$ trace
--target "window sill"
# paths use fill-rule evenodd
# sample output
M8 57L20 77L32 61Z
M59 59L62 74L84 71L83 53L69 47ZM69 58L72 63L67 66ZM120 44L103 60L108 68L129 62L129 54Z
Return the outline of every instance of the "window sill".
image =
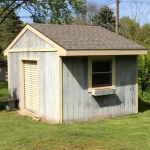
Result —
M98 96L109 95L116 94L116 89L114 88L103 88L105 89L99 88L101 89L96 88L94 89L93 87L92 92L93 97L94 96Z

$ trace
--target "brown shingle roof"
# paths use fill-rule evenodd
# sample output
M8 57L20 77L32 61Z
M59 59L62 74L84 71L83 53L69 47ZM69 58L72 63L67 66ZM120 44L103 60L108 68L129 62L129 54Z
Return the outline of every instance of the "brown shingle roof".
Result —
M114 33L103 28L99 26L89 26L69 25L61 25L43 24L28 24L37 30L56 43L67 50L104 50L109 49L109 50L113 49L117 50L117 49L121 50L130 49L143 50L147 49L145 47L138 44Z

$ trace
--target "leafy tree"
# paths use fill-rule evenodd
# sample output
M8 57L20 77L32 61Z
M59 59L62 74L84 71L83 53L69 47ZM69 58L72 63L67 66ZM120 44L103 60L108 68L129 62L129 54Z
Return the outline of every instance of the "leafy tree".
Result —
M136 22L128 17L124 17L120 19L120 33L122 36L134 41L142 45L148 47L146 48L150 48L150 24L146 24L141 27L140 27L139 23Z
M82 16L76 16L73 20L72 25L86 25L86 23L83 19Z
M31 16L35 22L46 22L48 15L49 8L47 4L47 0L0 0L0 9L1 7L0 14L0 24L2 24L11 14L12 13L15 11L20 9L21 8L25 9L26 10L31 13Z
M71 0L48 0L48 3L50 7L50 23L57 24L71 24L73 21L73 17L72 13L74 13L78 15L81 14L85 14L86 10L86 8L85 3L86 5L86 0L77 0L79 1Z
M100 9L96 15L94 16L93 21L93 25L100 26L101 26L109 30L114 31L115 31L115 21L114 12L107 6L105 6L101 8Z
M0 27L0 36L1 46L2 50L4 50L16 36L21 30L22 29L24 25L22 21L21 22L19 15L18 17L14 11L5 21L5 22L2 23Z
M139 43L140 39L139 41L139 33L141 32L140 29L139 23L137 23L133 20L128 17L124 17L120 19L120 27L119 29L120 33L122 36L134 41Z
M140 41L140 42L150 50L150 24L146 24L141 27Z
M148 89L150 86L150 81L149 83L150 77L150 56L148 55L142 55L140 57L139 55L138 69L138 73L139 79L138 81L140 86L143 92L144 91L148 90Z
M86 7L85 8L86 0L0 0L0 9L1 7L0 16L0 24L4 22L12 12L19 10L21 8L25 9L26 10L31 13L31 17L33 20L33 22L44 23L48 22L53 23L61 24L63 23L67 24L71 24L73 17L72 13L81 14L85 13Z
M1 46L0 48L0 60L4 59L3 58L3 52Z

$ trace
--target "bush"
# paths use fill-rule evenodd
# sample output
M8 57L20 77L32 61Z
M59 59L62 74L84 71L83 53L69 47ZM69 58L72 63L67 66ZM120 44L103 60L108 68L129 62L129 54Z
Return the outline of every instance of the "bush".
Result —
M138 92L138 96L141 100L148 101L150 102L150 89L149 87L146 91L142 91L141 87L139 86Z
M150 81L149 83L150 77L150 55L141 55L140 57L139 55L138 64L138 78L139 76L138 81L139 85L142 91L146 92L150 87Z

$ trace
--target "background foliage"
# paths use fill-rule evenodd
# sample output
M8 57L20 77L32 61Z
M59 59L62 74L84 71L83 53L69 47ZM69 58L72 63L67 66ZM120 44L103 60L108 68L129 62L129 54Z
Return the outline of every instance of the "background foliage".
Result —
M115 31L115 19L114 12L107 6L103 6L105 7L100 8L97 14L94 16L93 21L93 25L101 26L111 31Z

